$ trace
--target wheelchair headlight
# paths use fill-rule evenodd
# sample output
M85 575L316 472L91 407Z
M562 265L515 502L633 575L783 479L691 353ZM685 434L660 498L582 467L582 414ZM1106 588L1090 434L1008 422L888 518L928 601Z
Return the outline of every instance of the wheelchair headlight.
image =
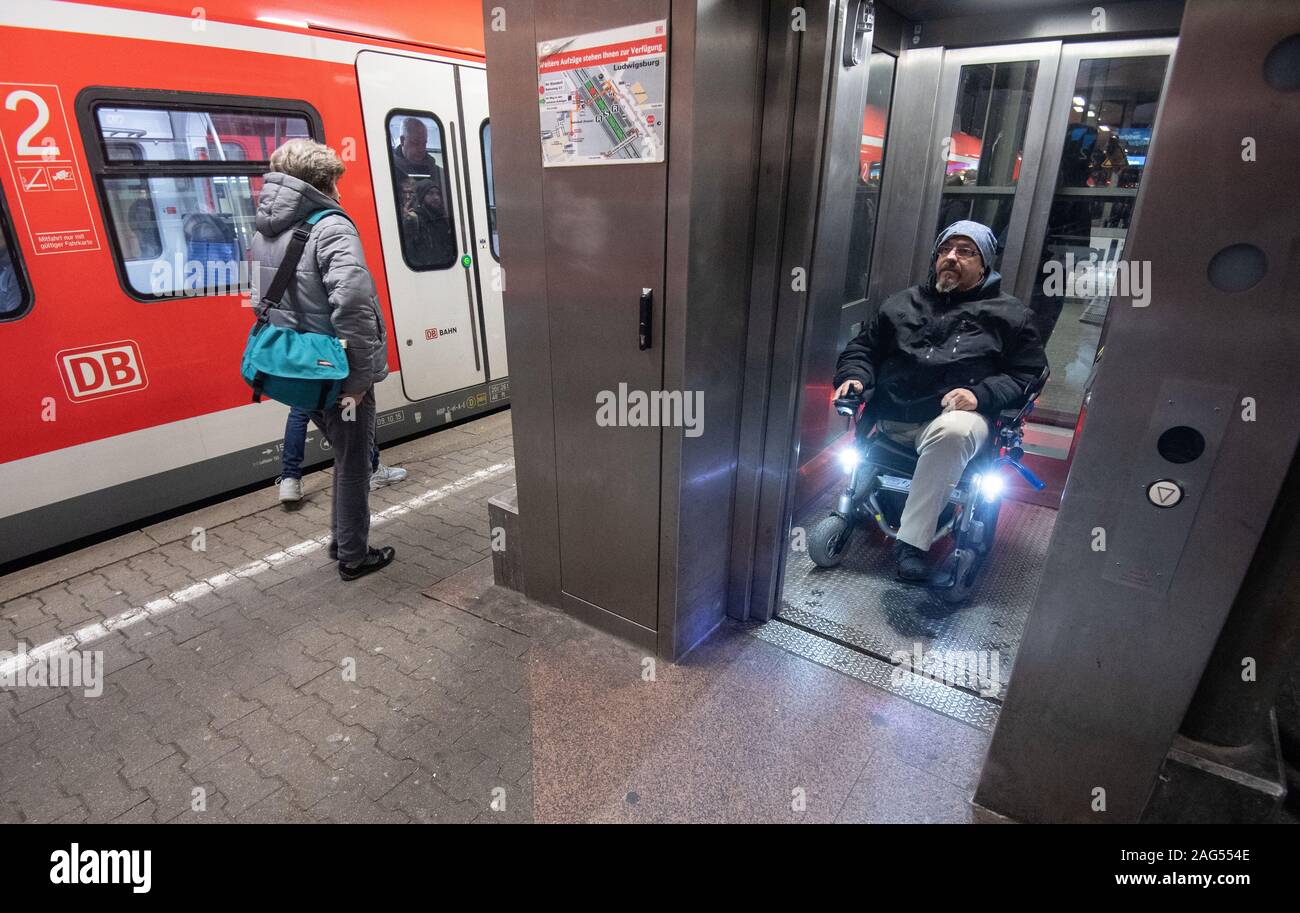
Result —
M851 473L858 465L860 461L860 454L857 449L853 447L842 449L838 455L840 464L845 472Z
M1000 474L991 472L983 475L980 480L980 490L986 501L995 501L1002 495L1005 485L1004 481Z

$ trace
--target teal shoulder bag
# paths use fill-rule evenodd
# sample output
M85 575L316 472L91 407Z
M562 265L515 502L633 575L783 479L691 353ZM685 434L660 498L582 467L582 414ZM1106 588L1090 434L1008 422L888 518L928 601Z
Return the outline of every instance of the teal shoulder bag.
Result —
M327 409L335 404L349 370L344 344L337 337L271 325L268 320L271 309L281 307L281 301L293 277L313 227L324 216L332 214L347 215L341 209L326 209L313 214L294 227L291 239L269 289L262 299L265 307L250 331L242 360L241 375L253 390L252 402L260 402L263 396L309 412Z

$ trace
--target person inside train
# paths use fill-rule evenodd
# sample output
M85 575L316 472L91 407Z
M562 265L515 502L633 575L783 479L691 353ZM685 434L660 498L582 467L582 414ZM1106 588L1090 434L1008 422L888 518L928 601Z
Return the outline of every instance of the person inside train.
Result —
M330 551L344 580L353 580L389 565L396 555L393 547L369 547L370 512L368 502L375 413L374 386L388 374L386 329L357 229L342 213L323 217L313 226L282 307L269 310L255 291L253 306L259 317L266 315L272 324L336 336L345 342L349 371L336 405L308 414L329 441L335 457ZM259 272L256 290L268 289L291 240L294 228L319 211L340 208L337 184L346 168L333 150L313 140L293 139L274 150L259 198L251 251Z
M402 238L408 261L413 268L420 269L449 266L456 259L454 234L443 203L442 188L435 179L426 179L417 182L414 193L414 206L403 214Z
M10 254L4 234L0 231L0 317L17 311L22 306L23 298L23 292L18 275L16 266Z
M977 453L990 434L990 419L1021 397L1046 368L1046 355L1028 307L1001 288L1001 276L993 267L997 241L990 227L974 221L957 221L940 232L934 244L927 280L888 297L839 357L833 382L837 399L856 391L868 402L858 429L864 433L877 423L880 432L915 449L919 455L894 549L900 580L918 583L930 578L925 559L941 513L967 462Z
M428 152L428 129L423 120L414 116L407 116L402 123L399 142L392 151L393 165L400 177L425 178L433 178L441 185L443 177L442 169Z
M282 455L282 470L279 486L279 503L290 504L301 501L303 496L302 481L302 465L305 454L306 435L309 417L306 411L291 406L285 428ZM381 462L379 450L373 428L371 434L370 462L371 470L369 486L372 491L385 486L404 481L409 473L404 468L387 466Z

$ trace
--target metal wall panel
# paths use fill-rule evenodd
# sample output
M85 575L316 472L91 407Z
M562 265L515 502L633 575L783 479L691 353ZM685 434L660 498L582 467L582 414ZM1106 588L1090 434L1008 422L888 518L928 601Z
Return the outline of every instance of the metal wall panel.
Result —
M835 412L831 401L833 373L844 341L841 337L846 266L849 260L856 191L859 181L863 126L863 112L867 93L869 58L852 67L845 67L841 54L835 54L828 119L822 154L822 184L816 236L807 275L807 305L809 312L804 350L800 359L802 375L800 384L798 462L801 467L847 430L846 420ZM845 9L840 9L836 32L844 32Z
M766 33L765 8L714 0L628 0L592 7L555 0L514 0L505 4L505 30L492 30L494 3L485 4L498 202L506 283L507 331L514 387L527 391L514 413L524 580L529 594L676 660L715 628L724 616L729 579L732 514L748 303ZM669 18L668 156L664 163L541 169L536 100L536 41ZM705 393L703 434L681 427L600 427L596 423L597 392L625 390ZM637 347L638 306L642 288L654 290L652 348Z
M642 288L651 288L656 302L654 339L662 339L667 164L628 164L549 168L542 171L543 213L555 432L561 580L563 591L646 628L657 629L660 439L659 427L599 426L596 421L597 394L603 391L654 391L662 388L664 349L658 343L643 351L638 348L639 304ZM579 6L565 0L539 0L536 4L535 35L543 41L670 17L668 0L609 0L597 6ZM672 60L672 27L670 23L669 54Z
M758 556L760 510L765 472L765 447L769 390L778 297L788 281L781 268L788 196L795 187L794 200L815 185L815 175L791 175L791 140L800 52L800 34L788 27L791 4L788 0L770 0L759 143L759 167L755 205L755 223L750 264L748 318L743 351L743 391L738 410L739 424L727 611L732 618L748 619L753 588L761 562L775 560L776 547L762 542L762 556Z
M536 84L536 34L531 0L484 0L484 13L489 103L495 138L492 151L504 285L505 330L512 372L512 422L522 542L510 546L520 546L525 594L552 606L560 603L557 489L549 321L546 290L547 272L543 215L541 154L537 143L508 141L507 137L531 137L539 133L538 111L532 86ZM505 29L491 28L497 6L503 10Z
M678 659L721 623L726 611L743 376L743 354L750 301L750 276L767 33L765 5L709 0L673 0L674 44L669 66L674 89L669 142L667 277L664 310L665 389L703 393L704 425L699 436L687 436L682 428L665 428L663 440L660 565L659 654Z
M1299 25L1294 6L1261 0L1189 0L1125 258L1152 263L1152 300L1144 309L1117 295L1113 302L1106 348L1057 520L1043 578L976 795L978 803L1018 819L1037 821L1122 822L1137 821L1250 562L1300 437L1300 380L1295 354L1300 344L1293 280L1300 263L1300 241L1293 213L1300 211L1300 193L1286 151L1300 146L1300 91L1280 91L1265 80L1265 59ZM1133 482L1134 448L1148 461L1152 423L1169 405L1184 412L1178 421L1205 425L1206 451L1194 462L1159 467L1186 490L1183 501L1165 509L1147 501L1146 478ZM1107 578L1115 560L1136 561L1141 538L1179 538L1192 508L1193 518L1166 589ZM1262 277L1241 291L1226 291L1209 280L1224 265L1219 253L1236 244L1252 245L1264 258ZM1215 408L1232 408L1219 442L1211 431ZM1231 398L1196 394L1193 384L1231 389ZM1243 140L1257 143L1258 160L1243 161ZM1256 420L1245 420L1242 403L1247 396L1255 402ZM1093 548L1099 528L1117 551ZM1243 279L1251 269L1240 265L1228 275ZM1095 808L1104 789L1105 812Z
M917 23L907 47L965 47L995 44L1008 41L1039 40L1053 38L1100 38L1108 35L1121 36L1172 34L1177 31L1183 8L1183 0L1131 0L1101 4L1088 0L1072 7L1062 8L1026 6L1020 10L991 12L981 11L977 14L927 18ZM1103 9L1103 16L1096 13L1098 8Z
M900 56L896 71L894 97L888 125L888 149L884 169L881 203L869 287L869 300L881 302L891 294L912 284L912 266L921 234L923 208L920 204L942 152L932 138L951 123L951 107L942 128L936 128L936 114L943 63L943 49L933 48L906 52ZM925 242L927 252L933 240L932 236Z
M769 619L775 606L789 518L788 505L797 452L796 422L808 292L791 283L794 269L808 270L813 258L830 78L837 66L838 34L830 25L839 21L841 3L833 1L806 7L806 30L799 35L797 52L775 40L778 23L790 22L788 3L773 5L770 46L779 50L775 62L796 76L793 84L769 77L762 141L758 208L760 231L756 236L753 258L754 291L746 349L745 400L765 404L765 409L746 411L742 421L736 516L737 541L732 554L739 573L733 575L729 614L741 618Z

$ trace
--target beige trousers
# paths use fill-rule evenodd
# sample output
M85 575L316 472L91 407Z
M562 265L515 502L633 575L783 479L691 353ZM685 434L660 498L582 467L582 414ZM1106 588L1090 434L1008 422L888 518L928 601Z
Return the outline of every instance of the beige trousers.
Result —
M906 423L881 420L878 424L880 431L898 442L914 446L919 457L901 520L899 539L923 550L928 550L934 537L939 517L966 465L985 443L990 433L989 423L982 415L971 411L954 410L944 413L927 423Z

